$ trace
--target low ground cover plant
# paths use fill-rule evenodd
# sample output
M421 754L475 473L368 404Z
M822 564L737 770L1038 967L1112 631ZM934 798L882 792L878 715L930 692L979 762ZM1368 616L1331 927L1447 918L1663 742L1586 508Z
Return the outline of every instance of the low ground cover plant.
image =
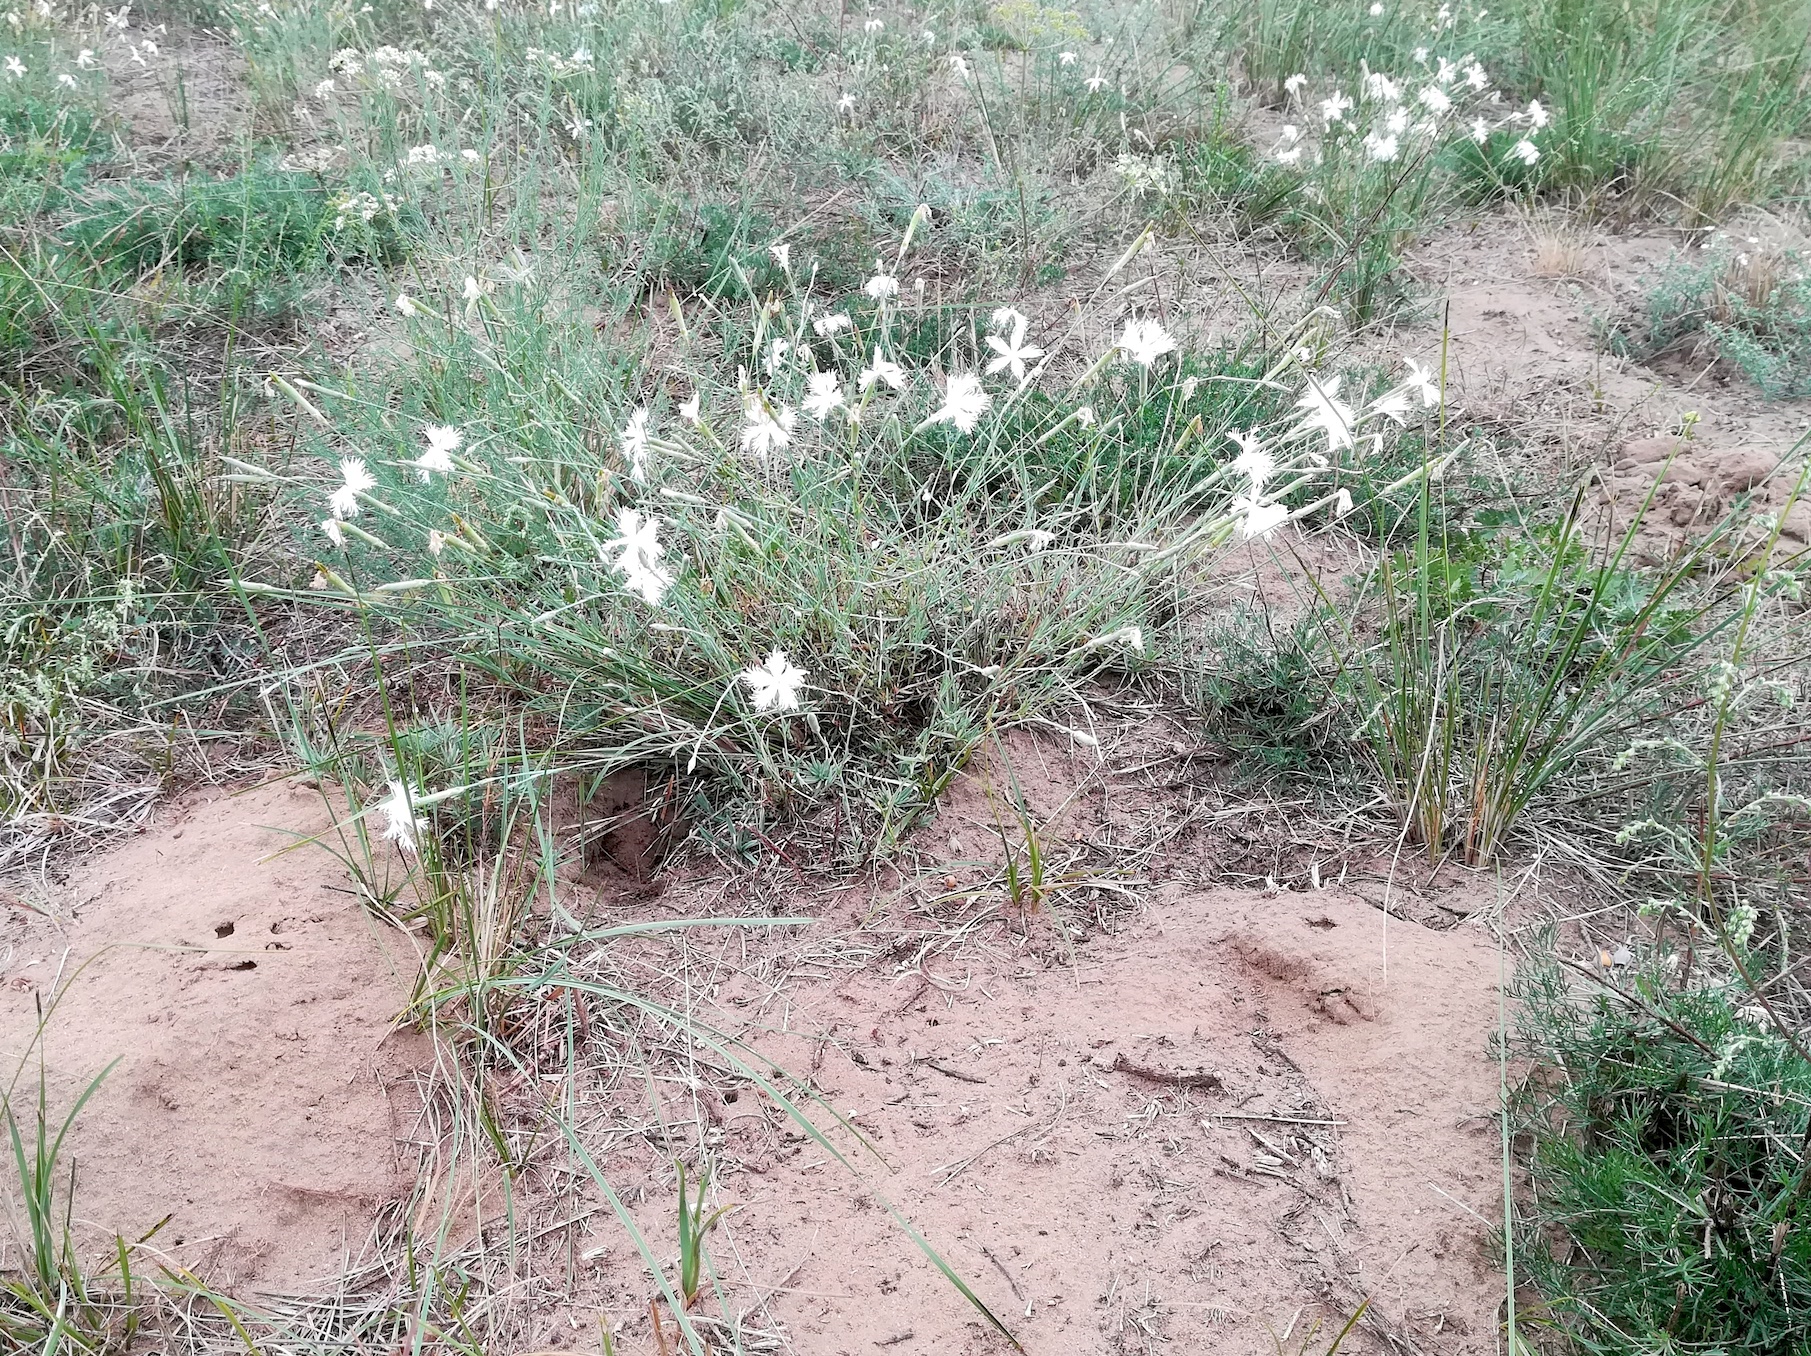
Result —
M1805 259L1800 252L1766 245L1757 237L1735 237L1721 231L1696 250L1675 258L1651 281L1644 314L1618 334L1617 340L1635 355L1649 360L1669 354L1721 362L1738 372L1770 399L1790 399L1811 394L1811 283L1807 283Z
M1525 1052L1540 1063L1520 1102L1523 1131L1531 1137L1531 1215L1553 1233L1528 1232L1522 1254L1549 1298L1532 1319L1573 1339L1582 1351L1685 1350L1789 1351L1807 1341L1806 1296L1811 1283L1811 1243L1802 1227L1810 1065L1711 948L1699 961L1722 975L1682 985L1680 975L1695 940L1688 935L1675 947L1644 956L1616 957L1582 977L1555 966L1529 967L1522 979Z

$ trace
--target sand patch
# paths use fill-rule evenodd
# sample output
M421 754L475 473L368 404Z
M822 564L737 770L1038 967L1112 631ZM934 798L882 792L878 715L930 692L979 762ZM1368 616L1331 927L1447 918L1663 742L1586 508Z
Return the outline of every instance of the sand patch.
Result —
M1501 1289L1487 1224L1502 1213L1496 1070L1488 1044L1498 1021L1498 950L1480 924L1441 907L1439 929L1409 922L1342 888L1243 890L1154 883L1070 851L1109 836L1126 788L1077 775L1086 758L1036 752L1014 738L1015 780L1068 881L1027 918L986 882L996 814L1012 825L997 757L978 757L916 840L917 862L843 888L783 889L774 903L819 924L765 938L707 928L570 954L574 977L629 980L745 1044L756 1065L793 1074L858 1129L866 1145L816 1111L859 1178L718 1054L683 1049L651 1025L592 1045L569 1092L581 1135L663 1265L676 1254L674 1158L711 1167L715 1202L736 1205L710 1242L716 1279L696 1312L737 1330L747 1350L985 1354L1010 1350L890 1218L888 1203L909 1219L1030 1351L1275 1353L1272 1336L1321 1326L1320 1350L1364 1298L1373 1308L1345 1352L1480 1356L1497 1351ZM625 1353L656 1353L647 1307L655 1288L622 1228L593 1200L572 1248L590 1262L590 1277L524 1341L552 1346L600 1312ZM525 1192L559 1194L561 1217L573 1212L570 1174L556 1145L526 1170ZM518 1140L527 1139L543 1096L527 1083L502 1099ZM701 895L678 880L652 911L685 917ZM623 1055L664 1043L680 1062L647 1071ZM712 911L765 912L733 884ZM1095 912L1088 872L1117 886L1106 912Z
M195 162L205 163L226 154L248 130L252 104L246 87L245 57L225 36L160 24L147 28L140 24L103 48L102 57L109 81L108 110L119 122L132 152L150 165L169 167Z
M15 921L0 990L0 1045L15 1068L31 1041L39 1005L61 992L43 1042L53 1114L59 1114L110 1061L119 1060L77 1122L68 1148L77 1166L76 1215L94 1236L139 1237L170 1216L152 1243L222 1286L295 1287L332 1276L361 1251L381 1208L407 1194L411 1178L395 1146L409 1113L406 1076L425 1059L422 1038L391 1030L407 999L416 956L407 939L376 921L351 891L344 867L319 847L270 855L326 823L319 794L273 784L236 796L216 792L158 811L152 828L82 862L58 895L58 918ZM36 1082L32 1059L19 1086Z
M1497 1207L1495 1083L1485 1044L1495 1018L1495 952L1476 935L1391 922L1390 976L1382 976L1384 915L1339 891L1273 896L1213 891L1176 894L1119 937L1097 940L1063 965L998 936L903 973L874 965L837 983L789 987L787 1022L802 1034L759 1041L784 1064L812 1068L819 1090L861 1127L888 1162L871 1176L1032 1350L1125 1351L1165 1342L1224 1353L1271 1352L1270 1333L1321 1319L1333 1329L1368 1295L1375 1321L1347 1350L1384 1350L1387 1333L1452 1356L1493 1351L1499 1286L1481 1222ZM801 1351L989 1351L1000 1345L867 1195L815 1147L795 1140L771 1108L739 1106L723 1122L724 1196L739 1201L733 1244L753 1275L782 1285L770 1308Z

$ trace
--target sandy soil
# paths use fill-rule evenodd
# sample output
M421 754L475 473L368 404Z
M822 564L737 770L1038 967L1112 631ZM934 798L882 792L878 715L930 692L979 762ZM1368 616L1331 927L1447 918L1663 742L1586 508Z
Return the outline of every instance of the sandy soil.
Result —
M109 81L110 109L121 125L125 146L143 168L170 170L231 155L235 142L248 133L251 108L244 61L237 48L223 36L177 25L137 23L102 50Z
M1716 363L1669 359L1652 368L1604 352L1592 328L1636 315L1654 278L1687 241L1677 233L1656 231L1559 239L1513 217L1498 217L1437 237L1414 254L1413 268L1438 296L1434 322L1446 326L1450 386L1458 416L1485 420L1526 441L1521 462L1570 486L1596 470L1592 501L1618 534L1634 519L1657 480L1661 486L1633 544L1633 558L1649 565L1677 555L1739 503L1758 523L1786 506L1803 457L1789 457L1811 428L1811 402L1762 400L1747 381ZM1811 540L1811 503L1799 503L1787 514L1780 557L1802 553Z
M1030 1351L1273 1350L1271 1335L1323 1325L1322 1345L1366 1297L1373 1305L1347 1352L1492 1353L1501 1291L1485 1222L1501 1213L1496 1069L1488 1049L1498 1018L1498 952L1481 922L1491 903L1468 876L1414 892L1373 880L1242 890L1199 887L1188 878L1213 867L1205 834L1161 864L1168 884L1106 865L1084 846L1125 831L1133 785L1111 789L1092 756L1021 737L1008 742L1018 781L1066 880L1032 913L1012 909L998 888L1001 762L982 756L954 785L901 870L832 890L784 881L776 892L676 876L662 896L628 899L614 883L574 902L587 921L808 911L818 923L767 944L704 927L609 953L571 953L577 979L628 979L736 1041L745 1060L793 1073L862 1135L830 1130L841 1164L720 1053L703 1052L651 1080L624 1065L623 1052L656 1048L658 1036L607 1031L594 1011L587 1056L570 1088L578 1127L660 1259L677 1253L673 1156L701 1137L714 1169L713 1201L736 1207L712 1239L721 1290L697 1312L736 1323L752 1349L974 1353L1009 1350L888 1215L889 1203L911 1221ZM657 1352L639 1255L608 1210L592 1202L573 1248L595 1273L571 1303L547 1306L528 1340L555 1349L604 1317L624 1352ZM531 1162L526 1187L573 1210L567 1167L558 1153ZM537 1124L546 1088L524 1077L498 1099L520 1134Z
M326 824L320 793L274 784L233 797L217 791L159 809L150 829L88 859L45 901L50 917L13 910L1 966L0 1041L28 1109L35 1105L37 1013L50 1008L41 1049L53 1116L66 1112L88 1082L117 1060L77 1123L68 1146L78 1169L76 1215L97 1231L137 1240L169 1215L150 1246L226 1286L293 1287L334 1276L364 1248L380 1208L406 1194L411 1181L395 1146L410 1114L408 1075L426 1056L422 1038L392 1030L418 964L408 938L377 923L352 892L343 866L321 847L271 856Z
M765 946L710 928L575 953L575 972L621 970L740 1042L747 1057L794 1073L865 1136L865 1145L817 1113L856 1171L838 1163L720 1057L647 1051L649 1077L605 1077L619 1035L600 1022L579 1063L577 1124L664 1262L673 1256L673 1156L706 1145L717 1200L737 1206L712 1239L724 1301L699 1308L739 1320L757 1350L951 1352L1006 1350L879 1204L884 1196L915 1224L1030 1350L1131 1351L1183 1340L1230 1353L1271 1351L1270 1334L1340 1324L1366 1296L1374 1306L1347 1351L1490 1352L1499 1292L1484 1228L1497 1200L1495 1073L1486 1046L1497 1017L1497 955L1463 890L1415 895L1435 928L1390 916L1349 888L1221 890L1073 867L1035 912L1014 911L994 892L999 765L983 758L952 790L901 871L832 891L792 879L780 901L819 922ZM64 1107L109 1059L120 1057L75 1132L80 1219L135 1238L170 1213L153 1246L240 1290L312 1289L397 1228L413 1165L411 1073L429 1059L424 1038L391 1030L416 961L409 938L373 920L324 849L270 855L324 821L318 794L278 785L166 807L147 831L86 862L59 893L60 918L14 921L0 1031L15 1058L29 1045L39 999L63 991L44 1038L53 1104ZM543 1247L586 1261L560 1303L528 1308L526 1335L555 1350L601 1319L617 1328L620 1351L654 1353L642 1261L595 1191L578 1190L561 1140L545 1134L546 1073L495 1093L506 1120L542 1132L520 1179L519 1210L562 1212ZM1014 771L1056 857L1116 831L1094 757L1018 737ZM567 893L585 924L743 910L721 883L678 877L660 895L624 873Z
M1255 1354L1304 1313L1337 1326L1363 1296L1373 1300L1376 1333L1402 1332L1433 1352L1491 1352L1498 1286L1477 1216L1489 1217L1496 1191L1495 1081L1484 1043L1495 1019L1495 950L1474 932L1435 933L1399 921L1385 979L1385 914L1342 892L1166 891L1136 923L1061 960L994 928L901 975L892 964L786 991L792 1037L760 1042L783 1063L811 1062L821 1092L860 1125L889 1164L876 1180L1032 1350L1144 1350L1153 1339ZM869 1200L808 1145L785 1146L780 1122L766 1111L725 1118L725 1194L739 1202L734 1242L755 1276L783 1278L790 1293L772 1307L803 1351L857 1352L899 1336L902 1351L986 1351L986 1333Z

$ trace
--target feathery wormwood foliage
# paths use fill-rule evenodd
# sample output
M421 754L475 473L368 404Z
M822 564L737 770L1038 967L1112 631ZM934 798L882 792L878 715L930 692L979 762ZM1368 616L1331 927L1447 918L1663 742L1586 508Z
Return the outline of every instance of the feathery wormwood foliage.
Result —
M290 477L325 546L308 599L360 611L377 647L449 657L508 710L527 718L554 769L596 775L637 764L679 779L707 834L765 818L834 819L884 847L936 793L988 731L1023 722L1051 723L1093 684L1134 669L1199 557L1232 539L1350 506L1344 478L1432 395L1420 373L1355 408L1339 398L1341 379L1297 372L1292 356L1262 372L1179 376L1172 338L1153 321L1134 320L1106 352L1074 351L1070 335L1030 336L1026 317L1004 307L952 334L941 382L888 356L918 312L884 271L836 308L812 299L807 260L777 247L801 282L790 296L699 307L686 317L675 375L648 389L608 346L574 343L532 281L474 294L463 318L419 314L409 332L425 385L295 389L305 442L341 479L324 488ZM1039 447L1063 437L1074 451L1062 475L1040 462ZM1268 424L1234 429L1232 416L1270 412ZM277 478L246 462L240 477L273 484Z
M1796 251L1779 250L1754 239L1737 240L1719 231L1700 250L1673 259L1651 284L1644 317L1612 337L1612 343L1647 361L1667 352L1689 351L1695 358L1703 348L1741 371L1770 399L1811 396L1811 278L1807 278L1805 257Z
M1811 1235L1805 1203L1811 1183L1811 1067L1793 1051L1738 981L1701 975L1687 984L1681 974L1683 949L1604 959L1600 983L1533 960L1518 967L1521 1051L1539 1063L1516 1103L1519 1128L1531 1141L1529 1218L1559 1233L1527 1232L1518 1241L1518 1255L1547 1297L1541 1318L1593 1356L1642 1356L1654 1352L1743 1352L1781 1356L1811 1347ZM1771 973L1759 954L1750 963Z
M404 253L394 216L387 212L364 219L317 176L253 164L235 176L100 185L81 194L60 222L60 242L98 265L105 280L168 269L189 273L188 303L269 316L294 306L306 273L332 263L354 262L367 257L394 265Z

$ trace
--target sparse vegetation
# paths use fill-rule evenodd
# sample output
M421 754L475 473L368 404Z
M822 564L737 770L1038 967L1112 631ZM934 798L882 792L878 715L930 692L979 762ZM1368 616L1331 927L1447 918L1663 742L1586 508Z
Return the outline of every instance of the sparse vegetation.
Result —
M1197 809L1142 854L1074 840L1032 808L1004 747L1016 735L1097 751L1115 731L1191 768L1170 789L1266 789L1327 813L1315 889L1353 861L1529 872L1590 894L1573 927L1549 933L1479 916L1523 951L1516 1211L1502 1235L1542 1302L1503 1314L1505 1350L1785 1354L1811 1342L1806 1157L1802 449L1696 518L1656 507L1664 472L1621 518L1575 464L1528 450L1552 433L1535 401L1505 417L1458 368L1422 250L1537 216L1567 246L1546 276L1580 279L1589 233L1663 224L1708 233L1654 279L1610 347L1648 362L1688 354L1738 371L1772 402L1811 396L1811 294L1799 254L1732 225L1743 211L1795 222L1806 198L1803 6L1512 0L1503 6L270 2L139 13L20 4L0 27L0 863L42 875L222 752L305 775L363 905L419 951L406 1017L444 1053L422 1122L438 1159L343 1306L259 1307L117 1238L98 1264L73 1221L61 1128L82 1110L9 1096L18 1245L1 1261L0 1336L11 1350L123 1350L154 1329L172 1350L518 1349L502 1297L517 1281L449 1245L454 1207L432 1192L492 1164L512 1193L552 1144L563 1191L583 1184L647 1269L650 1350L764 1351L706 1240L730 1210L703 1112L651 1135L677 1186L677 1259L612 1187L594 1102L684 1051L673 1079L699 1093L698 1065L762 1098L795 1141L858 1175L872 1146L856 1114L743 1038L642 990L618 953L690 925L764 937L809 920L715 903L657 919L575 920L572 883L633 827L632 869L857 874L921 851L913 836L974 760L1000 766L977 886L949 871L937 897L1050 932L1053 955L1102 923ZM945 1250L874 1193L991 1341L1037 1309L990 1306ZM171 52L217 28L235 96L220 135ZM1340 1345L1383 1321L1362 1294L1292 1339ZM1578 969L1612 913L1635 944Z
M1646 361L1674 353L1701 363L1706 357L1735 369L1770 399L1798 398L1811 394L1811 283L1807 282L1802 254L1762 244L1757 238L1739 242L1723 235L1700 250L1675 259L1653 280L1644 315L1616 339Z

